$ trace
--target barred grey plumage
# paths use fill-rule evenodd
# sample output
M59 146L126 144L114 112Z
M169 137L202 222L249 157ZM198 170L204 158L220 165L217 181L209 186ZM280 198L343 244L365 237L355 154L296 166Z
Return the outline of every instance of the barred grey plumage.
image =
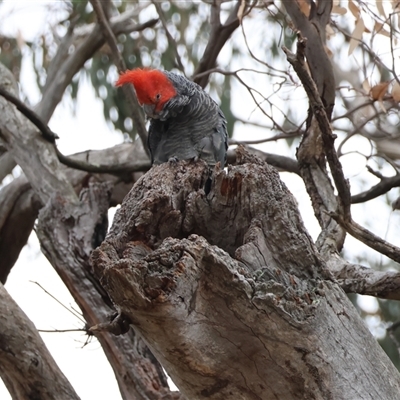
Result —
M206 161L213 168L218 161L224 167L226 160L226 153L228 145L227 124L223 113L217 104L200 86L184 77L168 71L163 71L176 89L177 95L169 100L165 105L159 119L152 119L150 125L148 143L154 164L159 164L165 162L174 157L180 160L192 159L197 157Z

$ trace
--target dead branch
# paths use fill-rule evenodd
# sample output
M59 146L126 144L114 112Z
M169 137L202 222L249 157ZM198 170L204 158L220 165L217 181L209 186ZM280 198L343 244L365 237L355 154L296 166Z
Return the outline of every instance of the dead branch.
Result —
M327 262L330 270L338 283L346 293L356 293L364 295L368 295L385 299L400 300L400 273L393 271L376 271L370 268L360 265L347 262L337 254L332 254L332 255Z
M332 133L330 125L325 110L314 83L304 65L303 58L303 52L301 49L304 45L304 41L300 45L300 51L295 55L287 49L283 49L288 56L288 60L294 68L303 84L309 99L313 114L318 124L319 131L321 134L323 144L323 148L327 158L335 184L339 194L340 207L335 211L330 211L329 216L333 218L349 233L357 239L372 248L387 256L397 262L400 262L400 248L389 243L375 235L352 220L350 207L351 203L350 198L350 190L348 182L345 178L343 171L334 146L335 137Z
M208 84L209 74L203 75L199 78L196 78L197 75L215 67L217 58L221 50L234 31L239 27L239 19L237 15L241 2L237 1L230 14L224 24L222 24L220 19L221 5L221 1L217 0L212 3L211 8L211 12L210 23L211 27L209 40L208 42L202 58L197 67L194 74L194 81L204 88Z
M324 127L329 126L329 119L333 109L335 97L335 83L332 66L324 48L326 23L328 24L332 1L318 2L317 7L314 1L310 3L312 8L309 19L302 13L296 0L292 0L283 3L299 34L306 36L310 46L304 47L305 41L297 46L297 57L293 57L293 62L297 63L296 67L300 70L303 78L307 80L314 91L313 96L319 98L318 106L314 110L310 109L307 122L306 130L297 152L297 157L299 161L299 169L312 203L315 215L321 227L321 232L317 241L317 245L323 255L329 254L333 245L338 252L342 248L345 237L345 231L329 216L329 212L338 209L338 202L326 168L326 161L325 148L319 126L313 111L318 113ZM307 62L311 72L312 79L304 65L304 55L307 55ZM329 142L333 139L326 136L324 141ZM336 165L334 158L330 155L331 163ZM343 193L346 194L346 187L342 187ZM317 95L315 96L315 85ZM321 108L323 113L319 113ZM345 195L344 200L348 199Z
M32 399L51 400L55 397L74 400L79 398L74 390L54 361L34 325L9 295L0 282L0 375L13 399Z
M395 176L391 177L382 177L380 182L375 185L366 191L352 196L350 201L354 204L365 202L380 196L381 195L386 193L395 187L400 187L400 174L396 174Z

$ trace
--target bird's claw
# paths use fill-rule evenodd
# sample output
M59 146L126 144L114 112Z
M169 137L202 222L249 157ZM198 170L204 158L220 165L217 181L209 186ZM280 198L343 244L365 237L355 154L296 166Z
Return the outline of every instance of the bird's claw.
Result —
M174 156L173 156L168 159L168 163L174 165L178 163L179 161L178 157Z

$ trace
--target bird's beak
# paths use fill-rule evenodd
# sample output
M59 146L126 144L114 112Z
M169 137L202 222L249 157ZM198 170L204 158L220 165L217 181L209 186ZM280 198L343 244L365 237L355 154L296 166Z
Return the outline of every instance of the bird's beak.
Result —
M155 111L156 105L143 104L143 108L146 115L150 118L156 119L159 118L159 117Z

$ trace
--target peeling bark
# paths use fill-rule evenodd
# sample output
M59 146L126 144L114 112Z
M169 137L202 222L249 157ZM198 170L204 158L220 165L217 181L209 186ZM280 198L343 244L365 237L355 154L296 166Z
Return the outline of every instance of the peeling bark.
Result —
M203 189L208 170L204 163L182 162L154 167L137 182L117 213L112 227L102 245L92 253L92 263L98 276L121 314L130 319L136 332L140 334L187 398L234 399L354 399L395 398L400 388L399 374L367 329L343 291L329 277L327 267L305 229L294 199L274 169L239 149L239 166L214 171L211 191L207 196Z

